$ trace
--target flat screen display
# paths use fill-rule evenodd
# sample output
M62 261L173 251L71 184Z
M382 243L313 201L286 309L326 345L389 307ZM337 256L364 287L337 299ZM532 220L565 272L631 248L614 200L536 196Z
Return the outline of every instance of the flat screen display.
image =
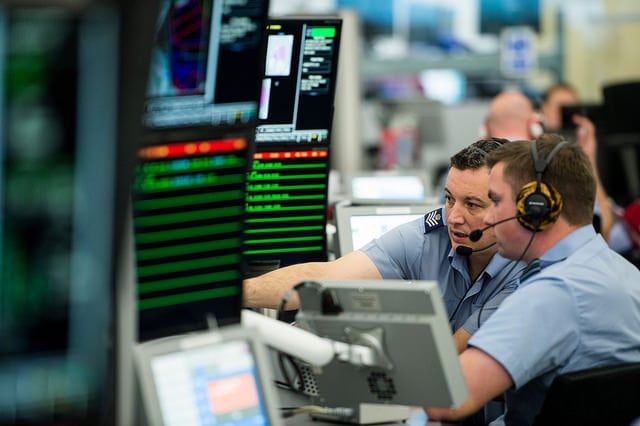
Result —
M27 425L61 424L72 426L109 423L114 411L114 349L115 297L119 264L117 247L121 236L118 223L124 220L131 174L128 166L134 152L122 147L134 145L141 124L134 114L129 128L120 112L131 110L140 113L144 99L144 85L148 63L150 44L144 44L144 34L152 30L152 20L128 10L128 18L136 22L136 36L133 40L119 2L103 2L94 10L94 2L42 2L25 0L0 4L0 425ZM142 2L147 12L155 13L152 2ZM141 89L122 90L128 84ZM120 74L127 69L126 84Z
M133 192L133 217L137 281L138 338L143 341L155 338L239 322L242 296L242 238L248 154L253 135L250 129L245 135L239 134L206 138L160 136L166 139L139 148Z
M279 19L273 18L268 21L266 29L266 53L264 59L264 76L262 83L256 141L258 145L263 144L294 143L299 144L329 144L333 115L333 106L337 75L341 28L341 19Z
M260 78L262 71L262 35L269 1L261 0L160 0L161 6L156 27L147 95L143 121L148 128L160 128L195 126L235 126L255 122L260 89Z
M300 151L255 152L248 177L246 193L245 254L246 259L252 267L269 267L273 268L306 261L319 261L326 260L326 227L329 161L327 148L318 148Z
M279 426L283 423L278 412L277 396L270 373L271 365L264 346L258 336L249 329L238 326L230 326L214 331L194 333L155 340L137 345L135 351L138 372L147 420L147 424L173 426L205 426L209 425L240 426Z

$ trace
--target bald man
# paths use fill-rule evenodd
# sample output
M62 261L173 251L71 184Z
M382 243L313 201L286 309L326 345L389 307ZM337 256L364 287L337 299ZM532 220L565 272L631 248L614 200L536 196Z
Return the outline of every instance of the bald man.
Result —
M504 91L495 96L490 103L487 117L484 123L484 129L488 137L494 137L512 140L531 140L541 136L542 130L538 116L533 104L530 99L520 92L516 91Z
M482 125L480 138L485 139L496 138L513 141L516 140L531 140L536 139L542 135L543 129L539 121L537 112L531 100L521 92L513 90L514 91L504 91L496 95L490 102L487 117ZM445 186L447 174L445 172L439 179L438 187L441 200L444 204L445 198Z

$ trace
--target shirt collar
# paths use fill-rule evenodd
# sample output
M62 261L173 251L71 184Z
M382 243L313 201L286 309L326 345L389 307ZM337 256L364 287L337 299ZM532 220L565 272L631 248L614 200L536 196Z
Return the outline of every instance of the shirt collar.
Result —
M596 232L592 225L585 225L566 236L558 242L540 257L540 264L542 268L565 259L571 254L575 252L596 236Z
M491 277L494 277L512 261L503 257L496 252L483 271L481 275L487 274ZM468 271L467 264L467 256L458 255L451 247L448 257L453 268L459 271Z

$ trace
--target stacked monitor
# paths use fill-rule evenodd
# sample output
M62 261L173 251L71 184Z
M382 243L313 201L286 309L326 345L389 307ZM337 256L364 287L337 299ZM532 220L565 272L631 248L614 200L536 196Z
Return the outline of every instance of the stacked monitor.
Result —
M145 125L152 128L166 128L200 126L218 126L255 125L258 80L260 75L262 50L262 38L268 5L266 0L196 0L174 1L162 0L156 29L144 118Z
M145 82L149 55L153 20L146 17L155 11L154 1L140 1L126 7L116 0L97 2L3 2L0 11L0 233L0 424L63 424L68 425L111 424L114 407L114 303L117 257L133 161L133 147L139 134Z
M246 200L245 244L244 252L248 275L256 275L266 270L302 262L327 260L326 231L331 132L341 30L341 21L338 17L302 17L271 18L266 28L266 50L255 149L247 183Z
M252 139L246 131L229 132L224 135L189 131L170 136L162 135L158 140L139 149L133 192L133 203L137 272L138 339L145 340L239 322L241 303L241 260L244 193L248 155Z
M263 34L267 18L268 4L267 0L190 0L178 2L162 0L156 28L147 96L143 118L145 129L138 151L132 203L137 282L136 287L137 341L145 341L239 322L242 298L243 261L242 257L246 178L253 150L262 71Z

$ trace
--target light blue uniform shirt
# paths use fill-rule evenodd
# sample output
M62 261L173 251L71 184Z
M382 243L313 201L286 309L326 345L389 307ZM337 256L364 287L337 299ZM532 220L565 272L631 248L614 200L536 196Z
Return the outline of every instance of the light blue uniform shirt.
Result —
M552 380L558 375L587 368L640 361L640 271L614 251L610 249L600 235L589 225L574 231L546 252L540 259L542 270L521 283L518 290L502 304L470 340L469 344L481 349L502 364L512 377L515 386L506 393L506 412L504 417L490 424L530 425L540 409Z
M425 280L437 280L449 316L453 331L462 326L470 333L474 333L482 322L494 312L501 301L517 288L518 277L525 264L517 264L496 254L473 284L471 282L467 265L467 257L456 254L452 249L445 222L443 208L428 212L424 217L399 226L368 243L361 249L374 263L384 279Z

